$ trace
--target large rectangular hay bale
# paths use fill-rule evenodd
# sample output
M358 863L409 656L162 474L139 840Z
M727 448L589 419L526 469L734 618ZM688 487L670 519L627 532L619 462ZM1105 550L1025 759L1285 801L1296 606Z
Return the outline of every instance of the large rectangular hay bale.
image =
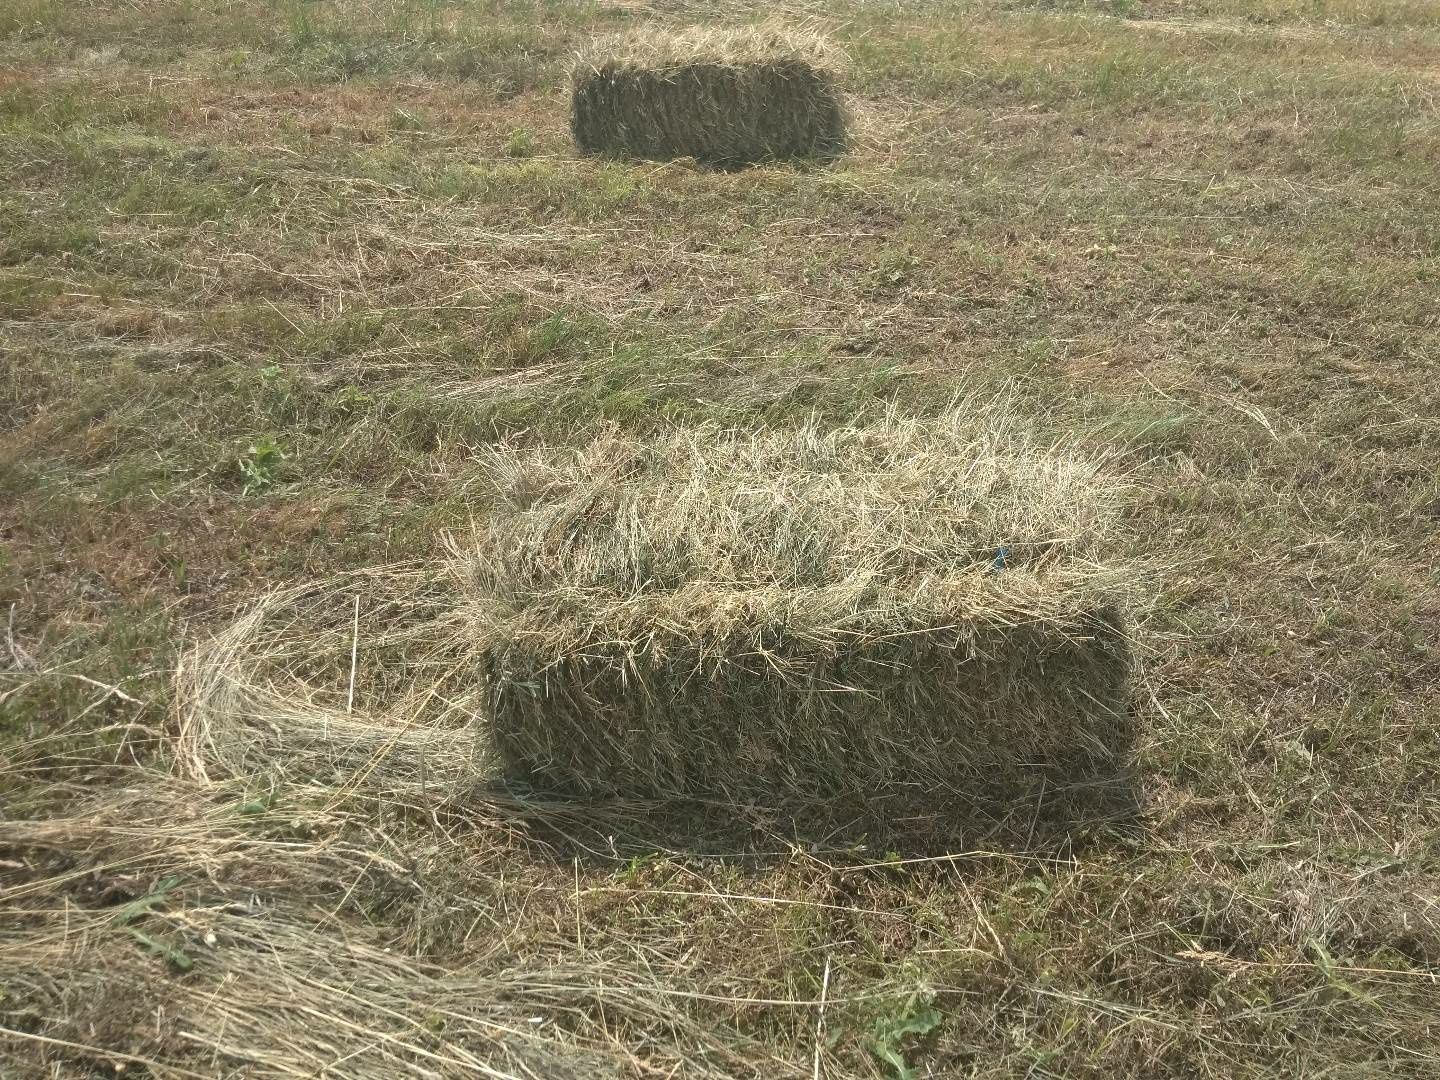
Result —
M496 456L495 471L506 500L461 560L481 640L495 746L510 775L541 789L596 796L696 796L746 802L876 801L937 808L992 803L1121 775L1132 736L1125 701L1129 654L1123 623L1124 570L1102 564L1115 514L1117 483L1084 456L1030 443L1002 413L969 404L932 422L899 419L826 434L811 426L750 436L715 429L673 432L645 446L611 438L570 454L543 451Z
M817 39L773 31L692 32L667 38L627 38L577 64L572 83L572 133L583 152L651 160L690 157L707 164L725 167L798 159L833 160L845 152L847 117L828 52Z

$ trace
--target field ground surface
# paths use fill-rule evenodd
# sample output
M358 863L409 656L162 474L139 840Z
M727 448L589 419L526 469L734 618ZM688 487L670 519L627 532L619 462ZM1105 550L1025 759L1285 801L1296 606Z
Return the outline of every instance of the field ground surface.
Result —
M0 6L0 836L0 1072L7 1076L1397 1077L1440 1073L1440 5L1419 0L850 0L785 8L786 19L823 30L848 54L855 145L835 167L734 171L580 158L567 132L569 59L598 34L757 19L738 2L10 0ZM975 394L996 396L1046 436L1101 453L1132 482L1117 560L1147 567L1133 688L1139 816L1059 836L986 837L946 858L796 841L736 807L749 837L730 857L627 832L644 810L528 809L465 787L465 724L431 731L379 706L426 677L405 656L404 630L443 587L448 542L487 514L477 457L497 443L566 445L678 425L863 424L887 407L927 416Z

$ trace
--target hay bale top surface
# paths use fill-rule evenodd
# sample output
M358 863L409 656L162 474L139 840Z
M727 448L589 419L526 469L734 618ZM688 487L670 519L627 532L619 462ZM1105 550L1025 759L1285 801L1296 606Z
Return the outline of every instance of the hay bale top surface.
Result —
M572 74L577 83L597 72L640 70L662 73L701 65L728 68L803 63L820 74L838 78L846 68L844 54L818 32L769 23L750 27L719 29L693 27L673 34L629 33L602 38L581 54Z
M700 650L776 634L820 647L951 624L987 627L1040 622L1069 623L1111 603L1128 578L1125 569L1107 566L1123 483L1072 446L1045 444L1027 435L1003 406L970 401L930 421L890 414L871 426L824 431L817 424L747 433L710 426L672 430L645 442L612 433L578 449L497 449L487 461L497 506L490 521L456 546L458 576L483 635L562 655L602 643L654 647L657 638L679 639Z

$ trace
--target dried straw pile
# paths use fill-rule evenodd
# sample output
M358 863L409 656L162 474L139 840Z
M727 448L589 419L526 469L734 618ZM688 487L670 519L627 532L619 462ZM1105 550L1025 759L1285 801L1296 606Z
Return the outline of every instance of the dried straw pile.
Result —
M588 153L657 160L688 157L723 168L790 159L833 160L845 152L847 116L837 87L835 55L819 37L764 27L735 31L703 31L662 38L637 36L615 40L579 62L573 76L572 131L579 147Z
M969 402L931 423L890 417L876 426L825 433L815 426L753 435L710 429L675 432L647 444L610 437L579 451L497 453L492 467L507 502L461 554L461 573L489 687L494 743L511 774L543 789L592 795L689 796L874 810L882 818L905 807L941 814L1118 775L1131 736L1124 703L1128 655L1120 614L1125 572L1103 566L1118 485L1082 454L1030 442L1001 409Z

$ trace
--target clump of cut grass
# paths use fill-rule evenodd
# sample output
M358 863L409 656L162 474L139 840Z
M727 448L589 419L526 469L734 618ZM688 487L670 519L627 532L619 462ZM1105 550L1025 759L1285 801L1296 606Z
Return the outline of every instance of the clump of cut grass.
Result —
M318 799L331 786L343 789L349 799L445 802L459 789L474 783L483 754L470 705L463 697L433 692L458 659L446 651L449 640L441 596L427 594L423 575L415 569L394 567L352 576L343 592L332 583L274 591L207 642L191 651L176 676L179 717L173 748L176 771L197 782L239 777L263 777L272 786L314 785ZM362 635L366 665L359 665Z
M802 817L839 808L875 827L904 809L941 832L994 807L1033 801L1036 790L1075 794L1114 783L1121 775L1132 732L1125 705L1129 653L1123 615L1128 572L1108 564L1121 486L1093 457L1032 440L1002 405L969 400L929 422L889 414L875 425L824 431L814 423L753 434L708 427L675 430L645 443L610 434L579 450L496 450L489 464L503 503L458 553L459 573L487 685L495 748L513 778L545 790L592 796L703 797L793 806Z
M656 160L688 157L709 165L728 167L797 159L832 161L847 148L847 114L838 86L837 56L819 35L789 31L770 25L739 30L691 31L673 35L631 35L600 44L576 66L572 81L572 132L580 148L587 153Z

